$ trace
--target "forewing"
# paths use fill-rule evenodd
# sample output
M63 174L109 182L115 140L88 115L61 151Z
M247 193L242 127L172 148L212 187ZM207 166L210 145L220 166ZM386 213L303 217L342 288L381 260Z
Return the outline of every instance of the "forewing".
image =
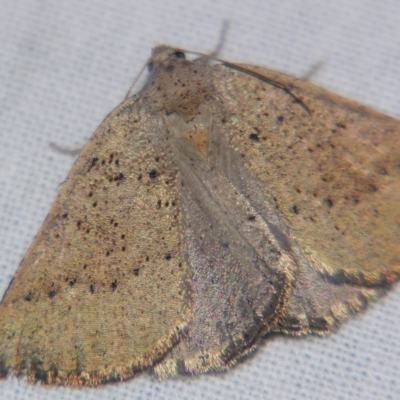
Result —
M188 267L184 255L184 246L181 225L181 205L178 193L179 172L159 133L159 121L133 98L123 103L108 116L82 151L61 190L43 225L21 264L0 306L0 354L2 375L8 372L27 375L30 381L40 380L51 384L94 385L105 381L126 378L151 365L162 356L177 342L192 316Z
M400 272L400 122L310 84L269 70L243 65L233 68L223 65L217 67L215 83L220 101L224 101L225 117L230 130L230 145L241 158L244 167L262 187L265 201L273 204L287 229L285 234L297 266L293 272L293 286L285 317L276 329L296 333L325 332L352 313L363 308L368 301L384 293L387 286L398 279Z

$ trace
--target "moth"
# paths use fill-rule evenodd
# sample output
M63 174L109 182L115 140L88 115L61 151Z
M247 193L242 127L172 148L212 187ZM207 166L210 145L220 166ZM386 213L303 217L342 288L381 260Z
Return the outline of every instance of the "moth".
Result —
M211 64L208 55L189 62L182 50L161 46L155 48L147 64L152 73L141 92L129 97L106 117L79 155L42 226L17 271L0 304L0 376L23 375L28 381L56 385L89 386L126 379L146 370L160 378L227 369L272 333L298 335L327 333L383 295L398 280L400 272L400 122L299 79L259 67L222 62Z

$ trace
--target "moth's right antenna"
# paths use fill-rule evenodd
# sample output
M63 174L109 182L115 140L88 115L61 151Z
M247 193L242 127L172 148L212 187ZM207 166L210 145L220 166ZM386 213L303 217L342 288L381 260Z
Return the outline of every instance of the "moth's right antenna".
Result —
M229 22L228 20L224 20L220 34L219 40L216 47L213 52L209 55L209 58L213 59L218 58L218 54L220 53L223 46L226 41L227 33L229 29Z

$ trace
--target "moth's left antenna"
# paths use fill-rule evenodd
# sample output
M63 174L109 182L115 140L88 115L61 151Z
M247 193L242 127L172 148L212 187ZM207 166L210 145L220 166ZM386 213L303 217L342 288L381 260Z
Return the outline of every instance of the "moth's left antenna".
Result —
M142 74L144 70L147 66L149 63L149 59L143 66L139 72L139 73L135 78L132 83L129 87L129 88L125 96L124 100L128 99L130 95L133 88L139 79Z

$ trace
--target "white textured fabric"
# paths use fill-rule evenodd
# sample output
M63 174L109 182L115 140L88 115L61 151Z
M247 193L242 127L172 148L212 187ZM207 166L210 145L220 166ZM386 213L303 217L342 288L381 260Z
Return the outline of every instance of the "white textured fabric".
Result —
M1 0L0 5L0 150L0 297L4 292L20 261L41 224L74 159L55 152L47 145L50 141L69 147L79 147L85 142L108 112L122 100L132 80L146 61L152 47L163 43L204 52L212 51L218 41L223 20L230 20L231 26L220 58L268 67L299 76L304 74L320 60L325 63L311 81L387 113L400 117L400 4L398 0L248 0L244 1L130 0ZM400 287L396 287L386 298L369 308L367 312L343 325L340 331L324 338L308 337L298 339L279 337L266 342L250 357L226 373L157 381L144 375L126 382L93 389L48 388L27 385L23 380L9 378L0 382L0 399L55 399L62 400L121 399L398 399L400 391Z

